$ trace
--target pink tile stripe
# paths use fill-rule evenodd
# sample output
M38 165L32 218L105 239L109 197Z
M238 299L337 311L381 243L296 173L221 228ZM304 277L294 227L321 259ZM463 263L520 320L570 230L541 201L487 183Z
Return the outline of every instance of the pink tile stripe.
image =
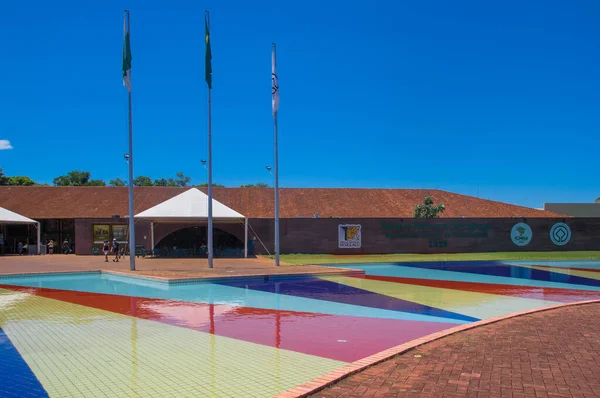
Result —
M457 326L447 330L431 334L391 348L349 364L303 384L278 394L276 398L293 398L306 397L315 393L339 381L344 378L359 372L365 369L420 346L431 342L457 333L495 323L501 321L534 313L547 311L572 306L595 303L600 303L600 300L588 300L571 303L562 304L531 310L524 311L471 323Z

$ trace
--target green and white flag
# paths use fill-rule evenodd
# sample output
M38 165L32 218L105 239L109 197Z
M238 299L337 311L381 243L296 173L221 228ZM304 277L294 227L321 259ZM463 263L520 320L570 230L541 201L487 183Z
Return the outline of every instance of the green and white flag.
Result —
M128 91L131 91L131 64L132 58L131 54L130 39L129 27L127 24L127 12L124 17L123 32L124 37L123 54L123 86L127 87Z

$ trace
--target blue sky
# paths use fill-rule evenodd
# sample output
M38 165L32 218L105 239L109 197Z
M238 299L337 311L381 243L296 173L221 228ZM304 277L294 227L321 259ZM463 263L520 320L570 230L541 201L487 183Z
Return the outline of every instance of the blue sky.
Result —
M280 185L287 187L396 187L437 188L540 208L544 202L592 201L600 195L597 160L600 144L600 2L596 1L374 1L370 2L346 1L109 1L25 1L4 3L0 19L0 77L0 140L9 140L13 149L0 151L0 165L8 175L27 175L43 183L73 169L90 170L94 178L109 179L128 176L123 154L127 152L127 96L121 80L122 10L129 7L132 16L133 90L135 174L160 178L184 171L198 184L207 180L199 159L206 159L206 85L204 81L203 10L211 9L213 62L213 128L214 182L229 185L272 181L264 166L272 164L273 144L270 92L270 43L277 42L280 91Z

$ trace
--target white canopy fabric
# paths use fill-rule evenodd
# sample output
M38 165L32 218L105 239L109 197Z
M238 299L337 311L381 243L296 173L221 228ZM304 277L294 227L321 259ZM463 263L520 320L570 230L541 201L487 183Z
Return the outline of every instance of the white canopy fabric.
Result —
M0 224L37 224L37 221L35 221L19 214L11 211L7 209L0 207Z
M192 188L180 194L134 216L135 219L151 221L151 245L153 250L155 246L154 237L154 224L157 222L183 222L208 221L208 196L204 193L196 188ZM213 214L213 220L219 222L235 222L244 221L244 229L245 233L244 244L244 255L247 259L248 253L248 219L243 215L217 201L213 198L212 202Z
M35 224L37 231L37 250L36 254L41 254L41 230L40 223L19 214L11 211L7 209L0 207L0 224Z
M204 193L196 188L192 188L180 194L134 216L134 218L139 219L161 222L172 221L204 221L208 219L208 196ZM235 221L244 220L246 217L221 203L217 201L213 198L212 202L213 210L213 219L216 221Z

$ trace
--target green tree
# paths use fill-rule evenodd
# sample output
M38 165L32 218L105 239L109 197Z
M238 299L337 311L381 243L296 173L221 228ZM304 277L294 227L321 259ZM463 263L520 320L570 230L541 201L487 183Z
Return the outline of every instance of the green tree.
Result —
M197 187L207 187L208 185L208 183L203 183L196 186ZM224 185L218 184L213 183L212 186L215 187L225 187Z
M91 173L75 170L73 170L65 175L57 177L52 181L55 186L106 186L106 183L102 180L91 180Z
M440 214L444 212L445 206L441 203L437 205L434 205L434 199L429 196L424 199L423 204L416 205L414 210L413 217L418 218L438 218Z
M8 184L9 180L9 176L8 178L3 172L3 170L1 167L0 169L0 185L10 185Z
M154 185L151 179L152 178L150 178L146 176L139 176L135 178L134 177L133 184L135 186L152 186Z
M596 203L600 203L600 197L596 199L595 202Z
M177 186L181 187L185 187L188 186L189 182L191 181L191 177L187 176L185 176L183 172L177 172L176 175L175 181Z
M261 183L251 184L243 184L239 186L242 188L265 188L269 187L269 185L265 183L259 182Z
M176 181L172 178L167 179L163 178L159 179L155 179L154 184L154 186L169 187L177 186L177 185Z
M106 185L105 181L101 180L93 179L95 180L91 180L86 183L85 186L106 186Z
M74 170L65 175L57 177L52 181L55 186L85 186L90 180L91 176L91 172L86 172Z
M110 186L117 187L126 186L127 184L127 182L119 178L118 178L111 180L109 183Z
M19 186L29 186L38 185L32 179L26 176L11 176L13 177L8 177L8 184L6 185Z

